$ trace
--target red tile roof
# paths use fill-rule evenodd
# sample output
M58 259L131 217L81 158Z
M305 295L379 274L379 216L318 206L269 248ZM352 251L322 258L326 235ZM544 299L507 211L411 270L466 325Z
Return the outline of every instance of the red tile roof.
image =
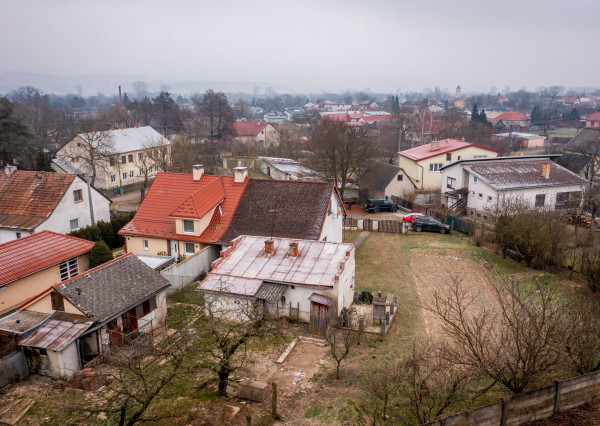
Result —
M6 284L64 261L91 251L94 242L60 234L50 231L41 231L32 235L11 241L0 245L0 281L0 285Z
M237 206L247 184L248 178L242 183L234 183L233 176L217 176L203 174L199 181L194 181L191 174L158 173L148 192L133 219L119 231L119 234L173 239L185 241L208 243L216 243L228 228ZM211 210L220 197L222 201L220 209L216 209L206 230L199 236L176 234L174 217L202 217L193 215L194 208L200 214ZM203 194L209 195L209 201L205 206L202 199ZM220 193L219 182L225 197Z
M75 178L74 174L28 171L17 170L8 176L4 171L0 171L0 227L17 228L31 230L47 219L54 210Z
M269 124L268 122L254 121L237 121L232 124L238 136L256 136Z
M508 121L521 121L528 120L528 118L524 115L517 111L508 111L496 117L497 120Z
M469 147L475 147L487 150L493 152L500 153L500 151L494 149L455 139L446 139L439 141L439 149L431 151L432 144L427 144L399 152L398 154L402 156L418 162L419 161L439 155Z
M600 121L600 111L596 112L595 112L589 115L588 116L586 120Z

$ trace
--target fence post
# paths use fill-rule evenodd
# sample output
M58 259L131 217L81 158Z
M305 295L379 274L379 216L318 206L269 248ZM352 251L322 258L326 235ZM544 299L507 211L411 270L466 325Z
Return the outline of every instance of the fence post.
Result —
M506 426L508 419L508 400L502 398L501 402L502 404L502 409L500 426Z
M559 412L560 402L560 398L561 384L562 383L557 380L555 380L555 400L554 404L553 415L555 415Z

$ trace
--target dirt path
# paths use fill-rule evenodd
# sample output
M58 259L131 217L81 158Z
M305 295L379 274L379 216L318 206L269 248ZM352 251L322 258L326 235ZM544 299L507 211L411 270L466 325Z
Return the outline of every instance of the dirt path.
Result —
M371 233L372 232L366 231L365 231L360 232L352 242L356 247L357 248L368 238Z

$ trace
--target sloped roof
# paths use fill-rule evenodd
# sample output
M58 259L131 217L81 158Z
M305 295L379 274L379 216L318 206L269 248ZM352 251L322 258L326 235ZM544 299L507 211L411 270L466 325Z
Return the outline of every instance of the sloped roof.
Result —
M520 112L514 110L512 111L505 112L496 117L497 120L508 121L521 121L528 120L528 118Z
M258 121L254 120L255 121L237 121L233 123L233 127L235 131L238 136L256 136L268 125L271 123Z
M584 185L588 182L575 173L553 162L549 162L550 165L550 173L548 178L543 177L542 172L542 165L548 162L548 160L538 159L523 160L517 158L504 161L465 163L463 168L486 183L496 190L503 190L555 186L578 185Z
M156 177L133 219L118 232L122 235L129 235L155 237L206 243L216 243L223 235L228 228L248 180L247 178L243 183L235 183L233 176L219 176L203 174L199 181L194 181L192 174L184 174L166 173L160 172ZM206 230L199 236L176 234L175 221L172 216L184 202L191 210L191 202L197 203L199 211L211 211L201 204L201 198L189 200L189 198L200 191L204 191L207 186L219 180L225 194L220 209L216 209ZM219 198L221 193L213 192L209 190L213 197L212 199ZM213 187L219 187L216 182Z
M17 170L8 176L3 169L0 173L0 227L18 228L32 230L49 217L56 207L75 178L74 174Z
M217 179L209 183L185 200L171 215L173 217L196 218L201 218L223 201L225 197L225 192L222 179Z
M393 165L376 162L372 162L369 166L365 173L360 177L358 181L361 187L377 190L384 190L392 180L395 180L397 175L401 173L414 184L406 174L402 168Z
M589 115L588 116L586 119L587 120L600 121L600 110Z
M32 347L56 351L61 351L85 332L91 326L92 322L77 322L63 321L55 319L50 319L33 333L33 334L19 343L20 346Z
M58 167L64 171L64 172L74 174L85 174L86 172L70 161L66 158L62 157L58 157L51 160Z
M94 317L100 323L133 307L170 286L167 280L132 254L128 254L80 274L75 277L54 286L54 289L73 304L88 317Z
M399 152L398 154L414 161L419 161L442 154L455 151L469 147L475 147L487 150L493 152L499 153L500 151L494 149L455 139L444 139L439 142L439 149L433 150L431 149L432 145L431 143L423 145Z
M156 145L167 145L171 142L150 126L143 126L145 127L119 129L104 131L102 133L109 137L112 144L112 153L123 153L141 150L147 148L149 144ZM79 134L78 136L86 140L86 134Z
M588 128L584 128L579 131L567 144L563 146L563 151L593 155L600 155L600 129Z
M0 285L6 284L64 261L91 251L94 242L60 234L50 231L41 231L29 236L0 244Z
M350 243L338 243L308 240L299 240L284 238L273 238L274 244L274 254L265 254L265 237L245 236L240 237L232 242L232 246L222 253L224 257L213 264L213 269L199 286L197 290L212 291L223 291L229 293L247 296L255 296L264 281L270 282L330 288L334 287L355 245ZM298 243L298 257L288 255L290 241Z
M593 158L592 156L588 156L580 154L568 153L564 153L555 161L560 165L578 174L582 172L586 166Z
M219 242L225 244L240 235L250 235L284 237L314 240L319 238L323 224L328 213L329 202L334 190L333 183L310 181L286 181L251 179L248 183L235 212L231 225Z

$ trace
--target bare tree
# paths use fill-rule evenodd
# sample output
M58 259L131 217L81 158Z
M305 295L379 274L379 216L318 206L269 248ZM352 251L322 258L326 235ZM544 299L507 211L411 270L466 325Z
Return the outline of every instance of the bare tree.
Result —
M233 111L228 102L226 95L221 92L215 92L212 90L208 90L202 95L198 94L194 94L191 99L203 122L204 127L210 139L218 141L232 134L232 125L235 120Z
M363 372L360 383L360 386L364 393L364 401L359 407L359 412L366 414L370 416L373 424L377 424L379 420L386 421L388 414L388 409L397 399L397 394L400 387L402 379L397 362L390 360L376 363Z
M90 174L90 182L93 186L99 174L105 172L110 161L110 157L114 150L114 146L111 135L109 131L97 131L100 127L96 121L92 120L86 120L81 123L80 128L81 132L78 136L65 146L61 156L65 157L75 163L85 171Z
M350 179L359 175L377 155L377 151L365 128L361 127L351 127L344 123L325 119L315 128L310 145L311 155L307 160L308 166L337 185L343 198L345 188Z
M445 359L456 364L468 366L483 372L492 379L516 394L523 392L529 386L535 384L541 375L559 362L560 347L564 336L564 310L560 305L556 285L538 280L531 286L526 286L513 278L501 278L497 285L490 283L494 300L484 301L477 290L469 289L456 277L451 277L448 283L434 293L434 297L425 302L423 307L434 314L447 338L443 348Z
M566 319L567 323L566 332L564 340L564 354L567 361L578 374L585 374L600 370L600 339L598 339L598 330L600 330L600 311L597 300L587 295L581 295L569 303L566 309Z
M346 328L338 329L330 325L327 330L325 336L325 340L329 346L331 356L336 363L336 379L340 379L340 368L342 363L348 356L353 346L355 346L360 340L362 332L349 329Z

